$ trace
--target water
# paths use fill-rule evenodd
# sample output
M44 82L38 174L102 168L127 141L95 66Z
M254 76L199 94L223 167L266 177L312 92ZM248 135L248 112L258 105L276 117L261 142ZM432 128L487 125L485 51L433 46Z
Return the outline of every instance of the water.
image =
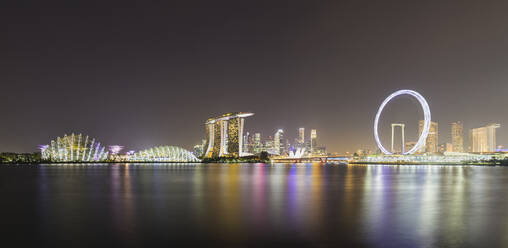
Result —
M116 246L149 246L162 245L180 247L444 247L508 247L508 167L438 166L327 165L319 164L221 164L139 165L116 164L112 165L76 165L0 166L0 218L2 243L15 242L17 248L26 245L79 247Z

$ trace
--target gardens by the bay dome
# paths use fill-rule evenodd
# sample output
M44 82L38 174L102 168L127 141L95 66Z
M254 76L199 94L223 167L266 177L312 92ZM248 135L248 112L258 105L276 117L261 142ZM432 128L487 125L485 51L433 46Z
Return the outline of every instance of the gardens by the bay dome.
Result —
M42 159L54 162L96 162L105 161L108 157L108 153L103 145L94 138L80 134L76 136L74 133L70 135L65 135L62 137L58 137L50 142L48 145L41 146L41 153Z

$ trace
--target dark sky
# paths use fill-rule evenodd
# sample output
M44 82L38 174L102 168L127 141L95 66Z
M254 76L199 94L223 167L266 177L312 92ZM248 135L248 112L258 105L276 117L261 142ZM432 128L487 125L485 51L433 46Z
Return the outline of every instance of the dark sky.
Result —
M120 144L134 150L162 144L190 147L204 137L204 120L212 116L235 111L250 111L257 114L246 121L247 130L260 132L265 136L271 135L279 128L283 128L292 141L299 126L318 129L319 142L333 152L353 151L361 147L375 148L372 130L374 116L380 103L393 91L404 88L417 90L428 99L434 120L440 124L440 142L449 141L450 122L462 120L466 130L492 122L500 123L502 127L498 131L498 144L508 146L508 1L274 1L206 1L119 1L115 3L86 1L23 1L3 2L0 17L1 33L0 46L0 110L2 114L0 133L0 151L34 151L36 147L66 133L85 133L108 145ZM419 106L412 101L402 98L389 105L381 126L383 137L389 137L388 123L396 121L406 122L409 139L416 139Z

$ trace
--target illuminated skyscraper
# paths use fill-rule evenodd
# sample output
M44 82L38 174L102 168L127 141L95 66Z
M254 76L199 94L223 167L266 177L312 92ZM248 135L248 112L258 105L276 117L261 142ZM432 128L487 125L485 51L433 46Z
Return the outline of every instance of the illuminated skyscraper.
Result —
M247 153L251 152L249 150L249 132L248 132L244 135L243 140L243 151Z
M472 129L470 131L470 152L482 153L486 153L495 152L496 146L496 129L501 126L498 124L489 124L488 126Z
M437 153L438 151L438 123L436 122L431 122L428 136L427 137L424 147L423 145L419 152L424 153L424 152L429 153ZM424 121L425 120L420 120L419 123L419 136L421 135L423 131Z
M464 152L463 143L463 124L459 121L458 122L454 122L451 124L451 128L452 146L453 152Z
M261 134L259 133L255 133L254 138L254 153L258 153L262 151Z
M282 129L278 129L274 136L274 143L273 147L278 154L282 154L284 149L283 138L283 131Z
M305 128L301 127L303 128L299 128L298 131L299 134L298 143L303 144L305 143Z
M249 135L248 140L248 147L247 152L250 153L254 153L255 148L254 135Z
M253 113L244 113L240 112L238 113L228 113L218 117L209 119L205 122L207 135L206 150L204 156L205 158L228 157L239 157L243 155L243 131L245 118L253 115Z
M311 152L315 152L314 151L317 147L317 130L315 129L311 129L311 133L310 137L311 141Z

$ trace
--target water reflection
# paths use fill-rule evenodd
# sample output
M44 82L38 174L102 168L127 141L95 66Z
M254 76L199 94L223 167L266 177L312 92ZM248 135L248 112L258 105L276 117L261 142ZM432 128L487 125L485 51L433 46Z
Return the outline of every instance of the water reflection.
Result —
M26 195L13 194L10 187L0 188L0 193L7 197L10 215L4 213L2 217L6 223L34 223L30 227L42 242L49 244L66 244L78 246L91 246L107 242L124 246L180 242L185 242L190 245L245 246L304 246L337 245L364 247L507 246L508 226L508 167L439 166L327 165L315 163L311 164L162 164L44 165L37 167L0 167L0 179L7 180L6 175L32 180L20 186ZM23 205L23 200L32 191L36 204ZM35 179L28 176L35 174Z
M128 236L132 239L136 239L136 231L134 202L135 200L132 191L131 172L129 163L124 165L115 165L111 166L111 185L110 189L111 209L110 209L116 230L119 230L119 241L124 236Z

